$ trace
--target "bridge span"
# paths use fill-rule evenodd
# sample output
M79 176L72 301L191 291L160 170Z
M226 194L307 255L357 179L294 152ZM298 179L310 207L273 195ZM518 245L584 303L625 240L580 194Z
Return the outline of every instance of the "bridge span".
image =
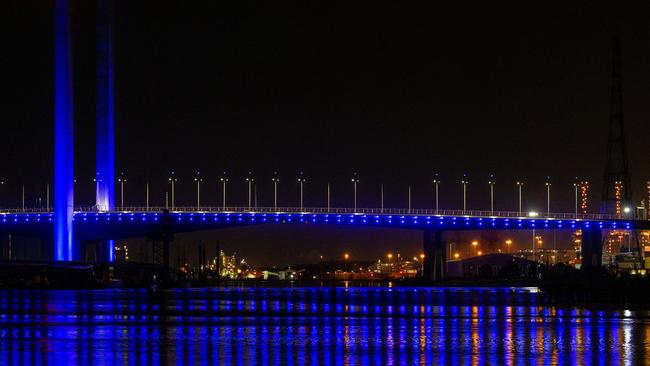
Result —
M582 244L583 268L600 266L602 254L603 230L639 230L650 229L650 220L626 219L610 215L557 213L546 214L497 211L367 208L279 207L176 207L172 209L161 207L127 207L111 211L102 211L92 207L75 209L73 216L75 241L79 243L98 242L135 237L146 237L153 242L161 243L162 263L168 264L167 252L174 234L179 233L242 226L280 224L357 226L419 230L423 232L423 244L426 255L425 274L434 280L443 277L447 255L442 234L447 231L480 230L582 230L583 236ZM6 210L0 210L0 233L47 238L52 235L54 213L47 210ZM77 258L81 258L81 254L77 252Z

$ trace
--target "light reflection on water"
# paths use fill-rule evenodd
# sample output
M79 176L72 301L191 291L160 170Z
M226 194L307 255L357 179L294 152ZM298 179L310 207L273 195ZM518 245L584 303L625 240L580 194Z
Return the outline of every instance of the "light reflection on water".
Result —
M544 306L539 293L527 289L472 289L372 288L217 289L174 290L153 294L143 290L55 291L0 291L0 364L180 364L320 364L324 365L391 364L517 365L522 364L636 364L649 363L650 316L644 311L592 310Z

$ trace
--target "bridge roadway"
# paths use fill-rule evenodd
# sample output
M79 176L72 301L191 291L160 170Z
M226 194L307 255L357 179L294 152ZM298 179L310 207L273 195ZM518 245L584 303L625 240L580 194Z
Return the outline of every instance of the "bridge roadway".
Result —
M515 230L548 229L573 230L589 226L601 229L650 229L650 220L620 219L609 215L553 213L549 215L528 216L515 212L500 211L440 210L421 209L335 208L260 207L249 209L245 207L178 207L168 210L162 207L125 207L118 211L98 211L91 208L80 208L75 211L73 220L76 240L97 240L120 239L141 236L156 231L163 222L169 231L175 233L196 231L248 225L271 224L310 224L349 225L420 230ZM39 209L23 210L0 210L0 233L12 233L18 235L37 236L52 233L53 212Z

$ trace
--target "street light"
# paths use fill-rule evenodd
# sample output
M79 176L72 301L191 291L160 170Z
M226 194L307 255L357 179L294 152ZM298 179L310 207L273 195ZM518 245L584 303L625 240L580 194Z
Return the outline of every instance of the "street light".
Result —
M466 209L466 189L468 182L467 174L463 174L463 178L461 179L461 183L463 186L463 213L465 213Z
M384 187L383 183L381 184L380 185L380 213L383 213L384 209Z
M302 171L301 173L300 171L299 176L297 179L299 184L300 190L300 210L302 213L304 206L304 193L303 186L306 181L306 180Z
M331 206L331 188L330 183L327 183L327 210L329 213Z
M354 189L354 211L356 214L357 208L357 184L359 181L358 177L356 172L354 172L351 181L353 183Z
M491 174L488 183L490 187L490 197L491 211L491 215L495 214L494 213L494 187L495 183L494 178L494 174Z
M344 259L347 260L349 259L350 255L347 253L344 254Z
M194 179L197 185L197 211L201 210L200 209L200 183L204 180L200 177L200 173L198 170Z
M513 241L509 239L505 241L505 242L507 246L507 252L510 253L510 249L512 242Z
M408 185L408 212L411 213L411 209L412 205L411 203L412 199L411 185Z
M118 182L120 183L120 204L122 210L124 207L124 184L126 181L126 177L125 179L124 174L123 172L120 174L120 178L118 178Z
M550 176L547 176L547 181L546 179L545 185L547 189L547 216L550 216L550 189L551 185L550 180Z
M4 180L0 180L0 186L3 186L4 188L5 182ZM4 207L4 202L1 206L0 204L0 207ZM49 205L49 198L48 200L48 207ZM49 187L49 182L48 184L48 189ZM49 188L48 191L49 193ZM48 208L49 210L49 207Z
M519 216L523 215L522 214L522 188L524 184L523 182L517 181L516 184L518 188L518 208Z
M433 181L435 193L435 211L437 215L439 208L439 186L440 182L437 172L436 174L435 172Z
M274 185L274 208L277 212L277 187L279 180L278 173L276 172L274 172L274 177L273 175L272 181Z
M248 175L245 179L248 185L248 210L251 211L252 207L252 184L254 181L254 177L253 179L252 174L249 170Z
M222 182L222 210L225 211L226 207L226 184L228 181L228 179L225 172L224 171L222 177L220 177L220 181Z
M172 171L171 173L171 177L168 178L168 180L171 184L171 209L174 210L175 206L175 183L177 182L177 178L175 176L175 172Z
M579 185L577 177L576 178L576 179L574 183L573 183L575 194L575 206L574 213L576 219L578 215L578 193Z

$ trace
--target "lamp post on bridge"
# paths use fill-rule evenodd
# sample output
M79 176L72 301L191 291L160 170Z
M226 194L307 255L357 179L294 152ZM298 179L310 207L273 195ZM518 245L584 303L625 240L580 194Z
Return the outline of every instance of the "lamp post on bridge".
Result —
M383 213L384 211L384 187L383 183L381 184L380 185L380 213Z
M0 185L3 189L3 193L4 191L5 182L4 180L0 180ZM0 207L5 207L5 203L3 202L1 205L0 203ZM49 188L49 183L48 186Z
M356 214L357 208L357 183L359 183L359 180L356 172L354 172L351 181L353 183L354 189L354 211Z
M523 182L519 181L516 182L516 183L518 190L518 208L519 216L523 215L522 214L522 188L524 184Z
M173 172L172 170L171 175L168 179L171 185L171 209L174 210L175 206L175 184L177 181L174 170Z
M331 206L331 190L330 183L327 183L327 210L329 213Z
M490 179L488 182L490 189L490 209L491 215L494 215L494 184L495 186L494 174L492 174L490 175Z
M200 209L200 185L203 180L200 175L200 173L198 170L194 179L197 185L197 211L201 210Z
M276 172L278 171L274 172L274 177L273 175L272 181L274 185L274 208L277 212L277 187L279 180L278 173Z
M412 207L411 202L412 198L411 185L408 185L408 213L411 213L411 209Z
M252 174L249 170L248 176L245 179L248 185L248 210L251 211L252 207L252 184L254 180L253 176L252 178Z
M149 185L149 181L147 181L146 184L146 209L148 212L149 208L149 196L150 192Z
M123 209L124 207L124 184L126 181L126 179L123 172L120 173L120 178L118 178L118 182L120 183L120 208Z
M547 192L547 217L550 216L550 186L551 188L550 176L547 176L547 178L545 184Z
M461 183L463 187L463 213L467 212L466 211L466 197L467 199L466 193L466 189L468 182L467 174L463 174L463 178L461 179Z
M222 183L222 210L225 211L226 207L226 184L228 181L228 179L226 175L226 172L223 172L223 174L220 180Z
M439 210L439 187L440 181L437 173L435 173L434 176L433 182L435 194L435 213L437 214Z
M577 176L575 179L575 182L573 183L575 195L574 200L575 205L574 212L575 218L577 218L578 214L578 194L579 184Z
M304 197L303 193L304 193L303 187L306 180L304 177L304 176L303 172L300 172L298 177L297 180L299 184L300 196L300 209L302 213L304 207L304 203L303 199Z

